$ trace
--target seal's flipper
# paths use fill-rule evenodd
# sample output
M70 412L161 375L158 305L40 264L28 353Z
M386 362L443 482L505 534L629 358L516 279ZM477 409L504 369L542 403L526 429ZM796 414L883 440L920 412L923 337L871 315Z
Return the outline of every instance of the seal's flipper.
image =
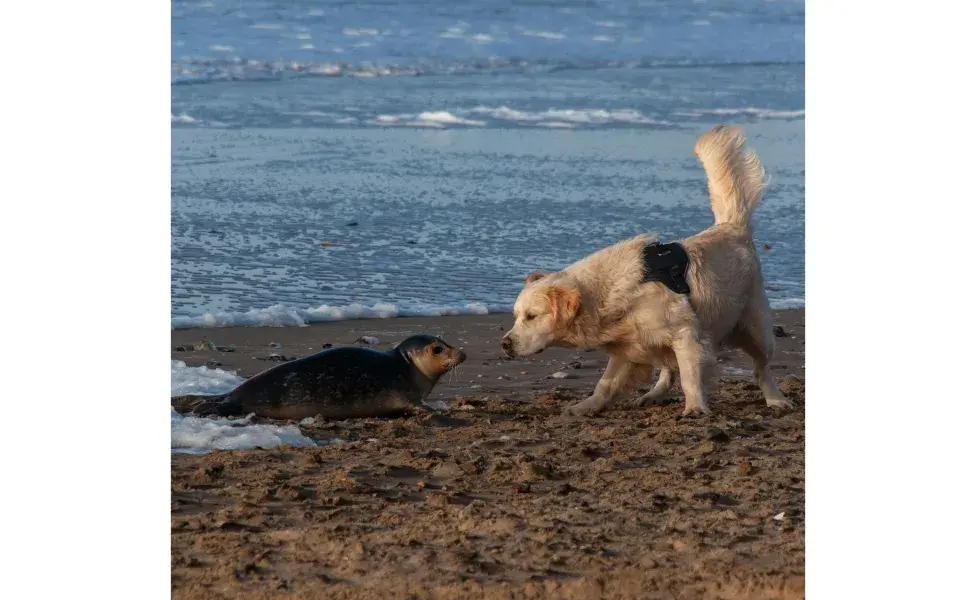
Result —
M228 399L226 395L220 397L219 401L215 402L212 412L207 414L216 414L223 417L244 416L243 404L241 398Z
M226 394L214 395L191 395L171 397L171 405L179 414L186 414L190 413L200 416L204 416L214 414L220 414L219 407L226 398Z

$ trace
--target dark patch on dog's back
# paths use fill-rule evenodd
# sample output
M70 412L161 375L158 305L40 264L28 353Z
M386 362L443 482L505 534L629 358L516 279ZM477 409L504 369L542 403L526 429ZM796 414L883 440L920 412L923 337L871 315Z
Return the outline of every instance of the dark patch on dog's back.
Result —
M690 294L690 289L685 277L689 261L688 256L681 244L676 242L665 244L654 242L645 246L643 250L644 282L656 281L662 283L675 292L681 294Z

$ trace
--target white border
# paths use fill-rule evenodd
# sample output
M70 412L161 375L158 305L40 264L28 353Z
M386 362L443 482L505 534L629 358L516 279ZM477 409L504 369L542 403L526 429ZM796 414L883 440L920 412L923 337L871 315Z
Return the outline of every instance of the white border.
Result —
M807 581L809 598L951 598L968 596L974 526L971 495L974 394L965 374L972 370L971 253L974 220L972 99L973 11L971 3L811 2L807 11L807 316L808 390ZM5 8L2 44L5 104L2 243L5 283L0 313L7 317L2 354L6 424L3 438L6 559L2 597L69 597L90 589L100 598L163 598L169 596L168 431L169 287L169 4L113 1L94 3L16 3Z
M97 2L22 2L5 5L0 50L3 61L4 133L2 244L4 292L0 295L5 323L2 347L4 418L3 453L4 577L0 579L0 598L70 598L88 594L102 599L169 598L169 384L169 175L170 153L169 89L170 3L111 0Z
M970 245L976 240L973 187L969 179L976 169L973 147L973 8L970 2L811 2L807 4L806 302L807 330L807 590L809 599L963 598L973 596L971 580L973 526L971 484L976 395L965 375L972 370L972 314Z

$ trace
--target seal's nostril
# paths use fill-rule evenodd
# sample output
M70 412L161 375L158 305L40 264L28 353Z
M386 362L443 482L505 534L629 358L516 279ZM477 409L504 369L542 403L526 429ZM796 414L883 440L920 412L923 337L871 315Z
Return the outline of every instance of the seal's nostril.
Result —
M512 341L510 337L506 336L502 338L501 342L501 346L505 349L510 349L512 345Z

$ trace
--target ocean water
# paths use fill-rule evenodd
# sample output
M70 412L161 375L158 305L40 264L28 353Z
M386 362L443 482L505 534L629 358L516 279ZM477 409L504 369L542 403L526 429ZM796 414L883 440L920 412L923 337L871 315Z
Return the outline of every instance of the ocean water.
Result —
M741 124L766 165L772 182L755 219L757 243L772 247L761 256L773 306L802 306L804 293L804 11L803 2L750 0L567 1L287 2L238 0L172 3L172 326L299 325L321 319L509 311L525 274L538 269L558 269L599 248L639 232L656 232L665 240L692 235L712 222L704 175L692 151L695 138L717 122Z

